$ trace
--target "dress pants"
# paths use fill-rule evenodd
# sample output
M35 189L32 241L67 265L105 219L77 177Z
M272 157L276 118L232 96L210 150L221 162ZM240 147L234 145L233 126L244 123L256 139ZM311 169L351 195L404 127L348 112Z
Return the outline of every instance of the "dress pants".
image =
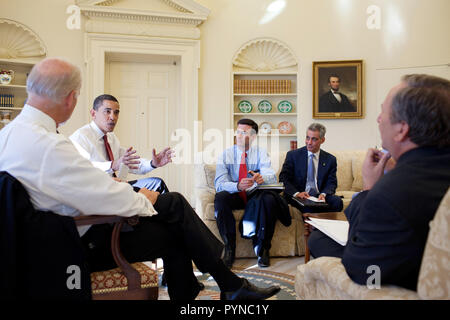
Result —
M325 256L342 257L344 246L342 246L315 228L311 233L308 239L308 246L311 255L315 258ZM302 206L293 200L288 196L285 197L288 203L300 210L301 213L309 213L332 212L338 212L342 211L343 207L343 202L341 198L335 195L327 195L325 199L330 206L326 208L320 207L312 207Z
M156 191L162 194L169 191L165 183L161 178L153 177L149 177L141 179L137 180L129 181L127 182L132 185L135 191L138 192L140 188L145 188L149 190Z
M329 206L324 208L325 207L314 207L302 206L295 201L292 200L290 196L285 195L285 199L286 199L288 203L300 210L300 212L305 213L309 213L332 212L338 212L342 211L343 207L343 203L342 199L338 196L334 195L327 195L325 198L326 204L327 202Z
M310 253L314 258L318 258L324 256L328 256L342 258L345 246L343 246L338 243L317 229L314 229L311 233L308 239L308 246Z
M230 193L226 191L221 191L223 192L216 193L214 202L215 208L215 216L219 231L225 244L230 246L231 248L235 248L236 244L236 221L232 213L232 210L241 209L245 209L246 205L241 198L238 193ZM265 225L258 229L265 232L259 232L257 227L257 234L252 239L256 255L259 255L262 248L269 250L271 247L271 242L274 232L277 218L276 213L277 207L277 203L272 194L268 193L263 190L257 190L247 196L248 204L251 201L256 201L255 196L259 193L263 194L261 198L263 202L259 215L265 215L264 219L260 219L260 221L265 221Z
M159 214L149 217L140 217L139 224L133 227L133 231L122 232L120 242L122 253L129 262L148 261L161 257L164 264L164 271L166 276L169 296L172 300L191 299L199 292L194 290L198 284L193 272L192 260L201 272L209 272L214 269L221 260L223 245L212 233L198 216L184 197L178 193L170 192L159 195L154 207ZM110 239L112 228L109 224L91 227L82 239L86 249L88 261L91 271L104 270L116 267L110 249Z

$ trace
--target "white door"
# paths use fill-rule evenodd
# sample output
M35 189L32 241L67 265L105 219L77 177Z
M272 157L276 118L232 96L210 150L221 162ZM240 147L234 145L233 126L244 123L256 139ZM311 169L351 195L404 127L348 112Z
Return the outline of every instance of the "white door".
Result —
M107 67L105 87L110 89L106 93L112 94L119 100L120 108L120 115L118 123L114 132L120 140L122 148L132 146L142 158L152 159L152 151L154 147L157 153L170 144L170 136L179 125L177 108L178 78L177 66L173 64L122 62L108 62ZM170 164L155 170L145 176L156 176L164 179L170 191L180 191L177 185L176 172L173 168L174 164ZM130 174L127 180L138 179L144 177Z

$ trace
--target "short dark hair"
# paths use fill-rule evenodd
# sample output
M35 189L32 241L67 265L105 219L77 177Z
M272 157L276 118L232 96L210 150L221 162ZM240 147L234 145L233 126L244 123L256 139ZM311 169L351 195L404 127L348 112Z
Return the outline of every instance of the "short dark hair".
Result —
M256 135L258 132L258 126L256 122L250 119L243 118L245 119L240 119L237 123L237 125L241 124L243 125L247 125L251 126L253 130L255 130Z
M340 82L340 76L335 73L331 74L328 76L328 83L330 83L330 78L333 77L338 78Z
M392 104L391 123L397 123L403 121L409 125L409 131L408 135L411 141L420 146L433 146L441 148L450 147L450 81L434 76L423 74L411 74L403 77L402 80L407 86L399 90L393 98Z
M107 94L103 94L95 98L95 99L93 103L93 109L97 111L98 109L102 104L104 100L106 100L113 101L118 103L118 101L114 96Z

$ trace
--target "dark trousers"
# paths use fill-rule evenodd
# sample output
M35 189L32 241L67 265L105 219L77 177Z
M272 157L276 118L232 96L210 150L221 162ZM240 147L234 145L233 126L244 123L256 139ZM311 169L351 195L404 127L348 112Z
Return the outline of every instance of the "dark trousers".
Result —
M305 213L309 213L332 212L338 212L342 211L343 207L343 203L342 199L338 196L334 195L326 195L325 200L328 205L328 207L316 207L302 206L295 201L291 199L291 197L287 195L285 195L285 199L286 199L288 203L300 210L300 212Z
M311 233L308 239L308 246L311 255L315 258L325 256L342 257L344 246L342 246L315 228ZM343 207L343 203L342 199L338 196L334 195L327 195L325 199L329 206L325 208L321 207L314 207L302 206L288 196L284 197L288 202L288 203L300 210L301 213L309 213L332 212L338 212L342 211Z
M323 233L317 229L314 229L311 233L308 239L308 246L310 253L314 258L318 258L324 256L328 256L342 258L343 253L345 247L339 244Z
M223 247L221 243L211 232L195 212L184 197L178 193L169 192L160 195L154 206L158 214L151 217L141 217L138 225L134 226L132 231L121 233L120 245L123 254L129 262L148 261L158 258L162 258L168 287L168 292L171 299L191 299L196 296L195 288L197 281L193 273L192 260L200 271L214 274L219 268L224 278L232 281L238 278L224 267L221 258ZM110 239L112 227L108 225L92 226L82 238L88 255L88 260L91 271L108 269L116 267L110 251ZM224 286L220 279L214 277L220 286Z
M147 178L140 179L138 180L128 181L129 184L133 186L134 190L137 192L142 188L146 188L146 189L159 192L161 194L165 193L169 191L163 179L156 177L149 177Z
M246 205L239 195L238 193L230 193L226 191L221 191L223 192L216 193L214 203L216 220L220 234L225 244L235 248L236 242L236 221L232 213L232 210L241 209L245 209ZM257 214L265 215L264 219L260 219L260 221L265 221L265 225L258 229L257 230L257 234L252 239L255 250L255 254L259 255L261 247L269 250L271 247L271 242L275 229L277 204L272 194L258 190L249 195L247 204L254 200L256 193L263 193L261 198L263 202L260 212Z

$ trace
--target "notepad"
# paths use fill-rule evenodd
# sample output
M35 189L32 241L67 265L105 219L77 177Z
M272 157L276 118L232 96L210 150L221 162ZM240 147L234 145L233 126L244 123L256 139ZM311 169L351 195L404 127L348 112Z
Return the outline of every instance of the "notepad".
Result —
M311 218L310 216L309 220L305 220L305 222L313 226L344 247L346 244L348 239L348 235L349 225L348 221L334 220L325 219Z

